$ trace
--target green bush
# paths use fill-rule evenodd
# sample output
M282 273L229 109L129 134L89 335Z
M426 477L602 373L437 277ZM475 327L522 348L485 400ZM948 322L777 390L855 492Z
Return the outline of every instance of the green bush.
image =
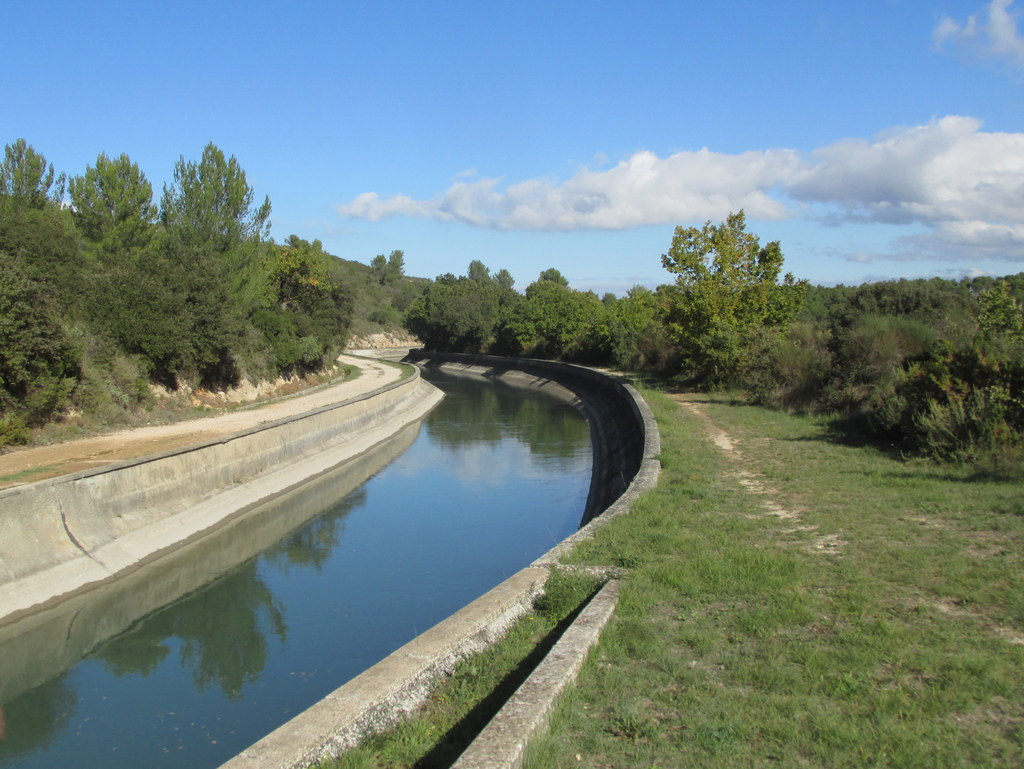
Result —
M974 347L957 349L950 346L938 354L916 364L910 371L900 394L906 403L905 423L908 437L919 450L937 458L974 461L997 455L1014 454L1024 447L1024 360L1018 357L1011 359L988 355Z

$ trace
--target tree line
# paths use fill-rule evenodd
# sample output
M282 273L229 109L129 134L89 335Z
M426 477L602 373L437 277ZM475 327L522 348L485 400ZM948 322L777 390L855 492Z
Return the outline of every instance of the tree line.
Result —
M440 275L409 308L405 325L428 349L559 359L671 377L689 387L742 389L752 401L771 407L826 416L844 435L860 435L905 452L1019 468L1024 461L1024 273L1003 278L896 280L854 286L816 287L782 272L784 257L778 241L764 245L748 230L742 210L718 224L677 228L661 263L675 280L652 290L636 286L623 297L574 290L556 269L545 270L520 295L506 269L494 275L479 260L471 263L465 276Z
M237 160L209 143L198 160L179 158L157 204L145 174L125 153L115 158L102 154L78 176L58 175L42 154L22 139L6 146L0 168L0 445L27 439L27 429L69 412L87 413L104 422L120 412L152 405L152 384L220 389L239 383L318 371L332 364L344 343L352 317L352 299L343 282L341 265L320 244L292 235L279 245L269 238L271 200L257 201Z

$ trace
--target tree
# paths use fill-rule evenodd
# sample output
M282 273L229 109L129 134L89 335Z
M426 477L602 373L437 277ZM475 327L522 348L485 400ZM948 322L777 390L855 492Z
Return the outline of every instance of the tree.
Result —
M13 145L5 145L4 158L0 165L0 194L36 208L41 208L48 202L59 202L64 195L65 175L56 176L52 164L47 164L45 158L23 139L17 139Z
M379 254L372 259L370 266L381 285L395 285L404 274L404 253L400 250L393 250L387 258L383 254Z
M511 273L506 269L502 267L493 277L496 283L502 288L510 291L513 290L515 281Z
M378 282L382 285L386 284L387 280L387 269L388 263L387 258L382 254L377 254L371 261L370 266L377 278Z
M79 374L78 353L70 343L44 286L34 281L15 258L0 251L0 418L15 413L29 425L42 423L66 404L68 395L77 383ZM0 421L0 445L11 430Z
M157 210L154 204L152 187L137 165L125 153L113 160L102 152L97 158L95 167L87 167L83 175L71 179L69 186L74 218L82 234L108 254L125 255L135 249L147 246L153 238Z
M226 159L223 152L212 143L207 144L198 163L180 158L174 169L174 184L170 187L164 186L160 214L163 225L190 243L197 243L217 253L225 253L242 243L262 240L269 236L269 218L271 206L268 196L259 207L253 207L254 193L235 157Z
M604 341L596 331L605 327L606 308L593 292L576 291L557 281L542 277L526 288L525 299L516 309L516 313L506 320L507 332L528 355L557 359L592 360L599 358L606 351L601 349Z
M401 250L393 250L389 255L387 265L387 281L390 285L396 283L400 278L404 276L404 252Z
M484 283L490 282L492 279L489 268L480 260L474 260L468 265L467 276L470 280L477 282Z
M979 312L978 321L982 337L987 341L1002 339L1011 343L1024 344L1024 308L1011 295L1009 282L1002 280L983 292L978 296Z
M728 216L724 223L715 226L708 220L701 229L676 227L670 249L662 258L663 267L678 277L664 309L664 318L669 334L698 376L719 381L733 377L751 332L758 327L776 327L786 325L798 310L805 282L797 282L787 273L781 286L777 282L784 260L778 240L761 247L756 235L745 231L745 215L742 211Z
M537 281L549 281L565 287L569 286L569 281L557 269L552 267L541 272Z
M191 354L182 366L189 376L196 375L202 385L217 386L234 383L240 375L237 355L244 346L249 315L266 300L266 238L269 233L270 198L257 207L243 171L234 157L228 158L210 142L198 163L181 158L174 168L174 185L164 187L159 215L167 233L164 242L169 290L182 296L186 314L181 319L181 333L187 339Z
M410 306L404 321L405 328L422 341L427 349L460 352L484 352L493 341L502 308L503 293L496 284L480 282L447 274L441 276Z

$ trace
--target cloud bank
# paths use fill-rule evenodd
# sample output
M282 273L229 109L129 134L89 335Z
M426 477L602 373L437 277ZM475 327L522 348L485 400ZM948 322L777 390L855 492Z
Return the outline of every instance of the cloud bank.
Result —
M779 219L798 215L836 224L846 221L924 225L928 232L913 241L906 239L906 252L954 258L969 250L1000 254L1004 258L1024 260L1024 133L985 133L974 117L949 116L918 126L892 128L868 139L844 139L806 154L786 149L758 150L729 155L705 149L662 157L643 150L607 170L582 170L567 180L534 179L503 185L501 178L457 179L446 191L430 201L367 192L336 209L345 217L379 221L396 215L459 222L490 229L565 231L581 229L622 229L723 219L729 212L744 209L750 219Z

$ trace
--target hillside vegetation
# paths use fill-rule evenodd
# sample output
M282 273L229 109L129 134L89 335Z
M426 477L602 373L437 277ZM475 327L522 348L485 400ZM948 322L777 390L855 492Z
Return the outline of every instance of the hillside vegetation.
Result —
M653 290L635 286L624 298L573 290L557 270L546 270L520 294L479 262L472 262L466 276L442 275L409 307L405 324L429 349L554 358L613 367L672 379L688 387L704 390L739 388L755 403L829 418L832 429L907 452L984 465L996 472L1020 473L1024 441L1024 273L1003 278L899 280L855 286L818 287L782 274L783 254L777 241L764 246L749 232L742 211L719 224L677 229L662 264L676 279Z
M220 391L248 382L329 376L351 333L399 329L401 313L421 291L425 281L405 278L403 252L377 257L371 266L339 259L325 252L321 243L292 235L279 244L269 238L271 201L257 201L237 160L209 143L198 160L179 159L157 205L147 176L125 154L113 159L103 154L79 176L58 175L42 155L22 139L6 146L0 169L0 446L32 440L32 429L59 422L66 428L84 428L162 418L193 407L189 394L198 389Z

